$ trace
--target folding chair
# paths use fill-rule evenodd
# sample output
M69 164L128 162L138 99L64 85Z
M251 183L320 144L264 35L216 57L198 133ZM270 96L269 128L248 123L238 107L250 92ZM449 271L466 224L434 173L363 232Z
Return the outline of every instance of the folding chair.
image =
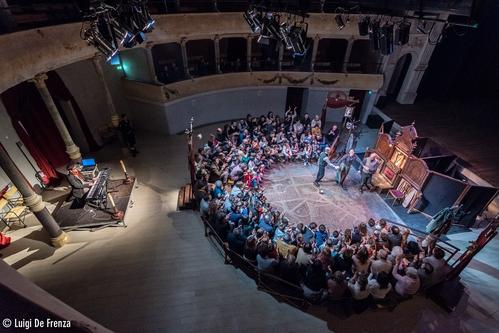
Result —
M17 187L11 184L10 183L7 190L2 196L3 198L8 200L10 205L14 207L15 206L20 206L24 205L24 202L22 194L18 191Z
M26 228L25 219L26 215L30 214L30 210L25 205L12 206L7 199L1 197L0 202L0 220L9 228L11 228L11 224L16 222L20 222Z

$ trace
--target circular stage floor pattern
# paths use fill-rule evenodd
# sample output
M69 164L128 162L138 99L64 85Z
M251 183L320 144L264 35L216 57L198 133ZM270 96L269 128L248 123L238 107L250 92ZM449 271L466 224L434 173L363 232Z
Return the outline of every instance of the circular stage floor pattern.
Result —
M330 230L350 228L362 222L367 222L371 217L377 220L381 218L403 224L402 220L393 212L388 204L376 192L369 192L359 193L360 176L356 169L352 168L345 182L347 190L343 190L335 181L336 171L330 167L326 167L326 174L321 183L321 189L325 192L321 194L313 184L318 168L316 165L305 166L299 163L277 165L266 176L267 180L264 185L266 198L270 204L278 210L283 211L292 223L302 223L307 224L314 222L318 224L325 224Z

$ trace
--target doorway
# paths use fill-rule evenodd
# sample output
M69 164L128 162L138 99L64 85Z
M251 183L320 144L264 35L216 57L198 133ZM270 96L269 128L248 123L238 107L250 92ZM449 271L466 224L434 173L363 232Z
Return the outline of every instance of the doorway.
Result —
M305 113L306 112L302 112L302 107L304 95L306 88L289 87L287 88L286 105L285 110L287 110L290 106L292 109L297 106L297 112L299 116Z

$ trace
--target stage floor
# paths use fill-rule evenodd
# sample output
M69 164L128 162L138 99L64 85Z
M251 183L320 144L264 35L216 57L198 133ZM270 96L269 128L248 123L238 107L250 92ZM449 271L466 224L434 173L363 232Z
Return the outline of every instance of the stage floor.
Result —
M326 174L320 186L325 192L321 195L318 188L312 185L318 169L316 165L305 166L300 163L291 163L286 165L280 165L271 170L267 176L268 180L264 185L265 195L272 206L284 212L291 222L308 224L312 222L319 224L325 224L330 230L350 228L362 222L367 222L371 217L377 220L381 218L403 224L404 222L376 192L368 192L360 193L359 189L360 177L356 169L352 168L345 182L347 190L343 190L335 181L336 172L332 167L327 167Z

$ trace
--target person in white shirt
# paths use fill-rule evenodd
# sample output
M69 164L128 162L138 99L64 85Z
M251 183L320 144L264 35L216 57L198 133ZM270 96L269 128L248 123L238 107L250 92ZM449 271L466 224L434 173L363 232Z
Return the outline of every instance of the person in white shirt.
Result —
M374 303L377 304L383 303L385 299L387 294L391 291L392 287L390 283L390 278L389 274L383 271L380 271L375 278L371 273L369 277L368 287L367 288L370 294L373 298Z
M368 282L367 275L365 274L360 274L356 273L352 279L348 282L348 287L351 293L354 300L362 300L367 299L368 295L369 297L369 292L367 288Z
M392 263L387 260L388 256L387 250L381 249L377 252L377 259L373 260L372 262L370 271L373 276L376 277L379 272L385 272L389 274L391 272L392 268Z
M392 273L393 276L397 281L395 285L395 291L401 296L405 297L415 295L418 291L420 287L420 280L417 269L408 266L405 270L406 275L403 276L398 273L398 268L401 261L400 257L396 257L396 263L393 268Z

